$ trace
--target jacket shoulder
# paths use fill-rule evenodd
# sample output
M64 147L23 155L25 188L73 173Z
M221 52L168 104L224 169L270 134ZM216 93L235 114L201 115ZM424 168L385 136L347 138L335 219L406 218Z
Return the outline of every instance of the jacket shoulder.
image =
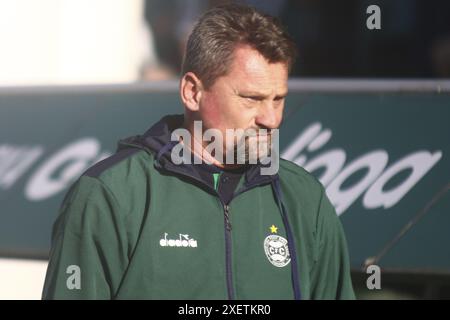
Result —
M97 163L84 172L81 177L89 177L99 181L104 188L108 189L111 194L116 198L117 202L122 208L124 212L121 214L126 214L131 211L132 204L145 203L145 201L140 201L144 195L149 194L150 190L148 190L151 171L150 169L153 165L153 155L141 149L135 148L127 148L117 152L111 156Z
M150 173L149 167L153 162L146 151L134 148L122 150L103 160L91 167L74 182L66 194L60 209L60 223L57 232L61 231L65 224L69 224L69 229L81 231L78 221L103 221L114 220L121 230L138 230L144 217L146 200L150 195L149 185ZM129 240L133 245L137 240L137 232L129 233Z
M280 159L280 168L279 173L281 180L286 180L291 181L295 183L298 183L306 187L311 188L319 192L322 192L323 186L317 178L300 166L291 161L284 159Z
M123 149L104 159L96 163L87 169L81 176L88 176L94 178L99 178L105 174L109 174L114 171L120 171L124 165L129 164L139 152L143 152L143 150L136 148L126 148L128 149Z

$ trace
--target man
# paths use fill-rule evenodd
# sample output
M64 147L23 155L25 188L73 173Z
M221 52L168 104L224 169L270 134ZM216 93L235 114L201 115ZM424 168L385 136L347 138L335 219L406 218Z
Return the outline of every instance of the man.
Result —
M43 294L43 298L69 298L120 299L139 298L160 299L354 299L346 243L340 222L320 183L303 169L285 160L280 160L278 173L262 174L263 162L250 163L251 156L271 153L250 148L250 141L267 142L272 140L281 122L289 69L295 57L294 45L275 20L246 6L226 5L211 9L199 20L188 40L180 86L180 94L185 110L184 116L166 116L142 135L122 140L116 153L87 170L72 187L61 206L61 213L54 227L52 251ZM227 129L260 130L256 135L220 142L221 149L209 152L207 143L194 132L199 120L204 134L209 128L225 137ZM239 142L244 142L245 164L228 163L218 155L222 152L237 160ZM188 147L182 158L195 161L178 161L179 146ZM183 128L193 136L187 138L173 133Z

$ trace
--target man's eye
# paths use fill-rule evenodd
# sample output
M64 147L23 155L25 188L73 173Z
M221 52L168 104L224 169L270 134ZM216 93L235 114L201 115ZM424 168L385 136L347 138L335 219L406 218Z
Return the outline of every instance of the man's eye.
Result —
M248 97L244 97L248 100L258 102L263 100L264 98L256 96L246 96Z

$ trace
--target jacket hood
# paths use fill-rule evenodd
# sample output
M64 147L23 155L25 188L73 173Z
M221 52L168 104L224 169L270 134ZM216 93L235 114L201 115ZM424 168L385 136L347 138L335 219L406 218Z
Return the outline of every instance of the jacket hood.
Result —
M151 151L157 154L160 152L162 148L171 142L170 140L172 131L182 126L184 119L184 115L166 115L151 127L142 135L137 135L125 138L119 141L117 151L127 148L132 147L136 147L147 150L147 151Z

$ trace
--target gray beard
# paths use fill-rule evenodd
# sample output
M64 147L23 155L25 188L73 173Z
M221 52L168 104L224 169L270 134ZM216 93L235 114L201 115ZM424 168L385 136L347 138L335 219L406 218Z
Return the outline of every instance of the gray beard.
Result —
M252 164L259 163L262 158L271 156L271 135L268 135L268 143L262 143L258 138L256 144L254 139L252 145L250 145L250 139L247 135L239 141L234 143L234 147L232 151L233 164Z

